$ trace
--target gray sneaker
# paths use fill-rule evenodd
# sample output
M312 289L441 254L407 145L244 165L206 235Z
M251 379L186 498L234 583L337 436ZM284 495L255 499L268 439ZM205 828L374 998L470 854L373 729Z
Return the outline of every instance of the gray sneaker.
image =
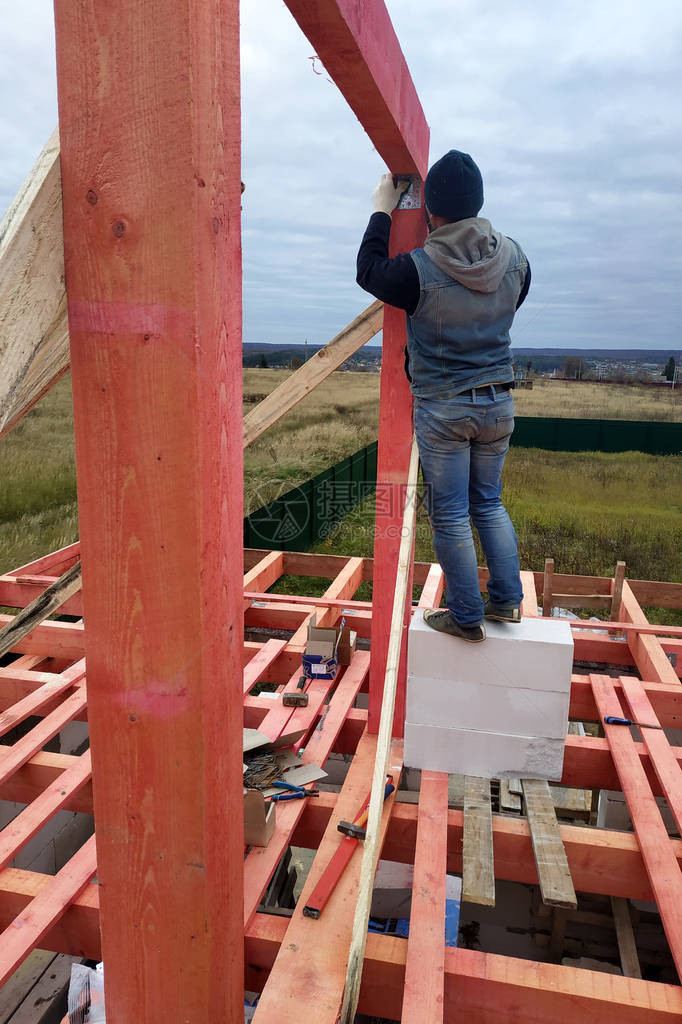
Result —
M520 607L515 605L500 606L495 604L488 600L485 604L484 611L484 616L489 619L502 622L520 623L521 619L521 614Z
M482 642L486 637L484 625L465 626L458 624L448 609L429 609L424 612L424 620L427 625L436 630L465 640L474 643Z

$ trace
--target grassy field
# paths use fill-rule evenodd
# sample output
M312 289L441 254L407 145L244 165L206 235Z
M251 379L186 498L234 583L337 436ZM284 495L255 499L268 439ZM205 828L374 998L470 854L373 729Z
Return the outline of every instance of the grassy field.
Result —
M535 381L532 389L515 390L514 394L515 410L519 416L556 416L566 418L595 419L615 419L678 422L682 420L682 388L675 389L646 387L635 385L584 383L559 380L541 379Z
M677 457L651 456L638 453L564 453L530 449L511 449L504 470L504 499L517 531L522 566L541 571L546 557L554 557L556 572L613 576L617 559L625 560L629 577L682 581L682 495L679 484L680 461ZM349 514L315 550L365 556L373 554L373 508L370 500ZM415 557L421 561L434 561L430 527L423 511L419 511ZM485 562L479 547L479 565Z
M505 496L518 532L523 567L542 569L545 557L555 557L557 571L611 576L617 559L626 560L630 577L682 581L682 494L679 458L630 454L566 453L512 448L505 469ZM78 534L70 382L66 377L0 445L0 572L75 540ZM245 452L245 507L250 512L276 494L303 481L374 440L377 432L379 379L375 374L335 374ZM682 407L668 391L624 386L547 382L515 395L518 414L595 416L599 409L605 418L681 419ZM372 554L371 511L369 502L344 520L320 549L349 554ZM253 397L269 393L288 372L252 369L244 372L245 412L254 406ZM420 517L416 556L421 560L433 560L430 529L424 517ZM597 394L600 405L591 408Z

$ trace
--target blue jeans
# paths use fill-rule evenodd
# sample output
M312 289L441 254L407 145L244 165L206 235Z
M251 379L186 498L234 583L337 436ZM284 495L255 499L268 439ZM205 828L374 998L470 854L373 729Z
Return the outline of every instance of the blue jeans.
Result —
M455 399L439 400L414 399L414 422L425 486L426 505L433 530L435 552L446 579L448 608L457 622L466 626L483 622L483 610L470 517L477 529L490 572L488 592L491 601L498 605L519 605L522 597L516 532L501 501L502 470L514 424L514 408L512 394L493 385L458 395Z

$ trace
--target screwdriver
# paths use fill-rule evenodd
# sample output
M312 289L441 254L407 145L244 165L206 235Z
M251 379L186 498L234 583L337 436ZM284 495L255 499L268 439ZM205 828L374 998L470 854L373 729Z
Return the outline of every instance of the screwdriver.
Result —
M635 726L639 728L649 728L662 730L663 726L638 722L627 718L623 718L611 715L605 715L603 721L607 724L629 726Z

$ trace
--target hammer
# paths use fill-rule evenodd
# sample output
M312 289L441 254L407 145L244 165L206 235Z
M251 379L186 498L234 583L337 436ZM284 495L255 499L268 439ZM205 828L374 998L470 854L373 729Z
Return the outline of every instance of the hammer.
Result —
M341 819L337 824L337 830L350 838L363 841L366 837L366 829L362 826L366 825L369 812L369 807L353 822L349 822ZM384 794L384 800L396 789L391 782L387 782Z

